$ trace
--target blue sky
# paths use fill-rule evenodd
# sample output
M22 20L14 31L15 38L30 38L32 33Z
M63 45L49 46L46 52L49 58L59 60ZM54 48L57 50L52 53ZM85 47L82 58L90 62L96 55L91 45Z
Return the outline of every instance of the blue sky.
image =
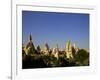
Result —
M51 48L56 46L57 43L59 47L59 48L63 49L64 47L65 49L66 43L69 39L73 45L73 43L75 43L80 47L78 48L82 48L89 49L89 14L75 13L62 13L50 12L28 11L22 11L22 42L23 44L27 44L30 33L32 36L33 42L35 46L40 45L42 48L46 42L47 43L48 43Z

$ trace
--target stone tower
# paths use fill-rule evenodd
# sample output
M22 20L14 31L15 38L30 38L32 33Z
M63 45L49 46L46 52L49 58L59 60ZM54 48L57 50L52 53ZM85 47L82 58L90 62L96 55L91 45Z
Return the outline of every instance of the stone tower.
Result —
M32 41L32 36L30 34L29 39L29 41L27 45L26 44L26 49L27 55L30 54L31 54L35 53L35 49L34 45Z
M74 47L76 54L79 50L78 46L74 43Z
M58 44L57 43L56 48L53 48L52 52L52 56L53 54L55 58L56 57L58 60L59 52Z
M73 58L72 49L72 47L70 42L69 40L66 44L66 48L65 53L66 51L66 56L68 59Z

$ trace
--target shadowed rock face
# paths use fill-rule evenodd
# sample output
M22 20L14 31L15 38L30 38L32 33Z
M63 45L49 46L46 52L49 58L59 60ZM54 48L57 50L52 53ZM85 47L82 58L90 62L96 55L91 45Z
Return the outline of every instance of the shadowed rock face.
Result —
M28 54L33 54L35 52L35 48L33 43L32 40L32 36L30 35L28 44L26 46L27 54L30 53Z
M29 41L27 45L26 46L27 49L29 47L35 49L34 45L32 41L32 36L30 34L29 39Z

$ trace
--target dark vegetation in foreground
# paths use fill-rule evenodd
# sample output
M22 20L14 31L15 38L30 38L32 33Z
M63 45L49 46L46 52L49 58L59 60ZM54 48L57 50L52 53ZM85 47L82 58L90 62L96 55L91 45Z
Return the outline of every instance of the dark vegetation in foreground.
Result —
M89 66L89 53L83 49L81 49L77 52L76 56L75 54L73 59L69 58L71 59L68 59L66 58L65 53L64 51L60 52L60 54L58 58L57 58L52 55L50 55L51 52L49 54L49 55L44 55L44 54L37 51L33 52L35 53L31 55L32 54L28 55L24 55L23 53L22 59L23 57L22 62L22 68L25 69L40 68L44 68L59 67L66 67L81 66Z

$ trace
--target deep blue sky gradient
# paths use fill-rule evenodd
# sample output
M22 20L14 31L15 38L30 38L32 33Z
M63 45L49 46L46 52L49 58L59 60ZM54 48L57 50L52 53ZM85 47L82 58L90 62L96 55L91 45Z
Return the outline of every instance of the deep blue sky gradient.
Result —
M64 13L50 12L28 11L22 11L22 42L23 44L27 44L29 36L31 33L33 40L33 42L35 46L40 45L42 48L46 42L48 43L51 48L56 46L57 43L59 47L59 48L64 49L66 45L66 43L69 39L73 45L73 43L75 43L81 48L89 49L89 14L75 13Z

